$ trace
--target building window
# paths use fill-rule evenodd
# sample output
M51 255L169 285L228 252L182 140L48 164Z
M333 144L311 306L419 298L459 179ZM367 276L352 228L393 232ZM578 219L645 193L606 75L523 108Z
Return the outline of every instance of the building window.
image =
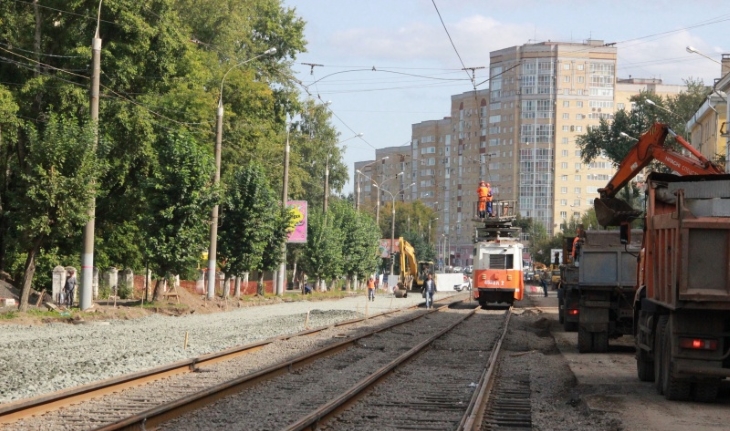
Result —
M563 119L569 119L569 114L567 113L563 113L562 116Z
M562 181L566 181L568 180L568 176L566 175L561 175L561 179Z
M560 201L560 205L563 206L567 206L567 200L565 199L561 199Z
M565 211L560 211L560 217L563 219L567 218L567 212Z
M562 150L561 155L567 157L569 155L569 151L567 150Z
M575 156L580 157L581 157L581 150L576 150L575 152Z
M584 70L584 65L582 64L578 64L577 66L577 70Z
M575 163L575 168L576 170L580 170L582 166L581 163Z
M584 78L583 76L579 76L578 78L577 76L577 82L580 83L584 83Z
M574 187L574 192L575 194L579 194L581 193L581 189L580 187L576 187L575 189Z
M569 70L570 68L570 64L568 63L564 63L563 65L563 69L565 70Z
M579 207L580 205L580 199L575 199L574 202L573 207Z
M621 110L625 109L625 104L623 103L618 103L617 106L617 110Z
M570 76L567 76L567 75L563 77L563 82L567 83L570 82Z
M576 101L576 107L581 108L583 107L583 102L581 101Z
M567 169L568 167L568 163L566 162L562 162L561 164L561 168L563 169Z
M567 137L563 137L561 141L562 144L567 144L569 143L569 139Z
M570 126L566 125L563 125L562 127L562 131L565 132L571 131L570 130Z
M568 191L567 187L561 187L561 194L567 194L567 189Z
M575 175L575 181L579 181L577 182L581 181L581 175Z
M563 107L566 108L570 107L570 102L568 101L563 101Z

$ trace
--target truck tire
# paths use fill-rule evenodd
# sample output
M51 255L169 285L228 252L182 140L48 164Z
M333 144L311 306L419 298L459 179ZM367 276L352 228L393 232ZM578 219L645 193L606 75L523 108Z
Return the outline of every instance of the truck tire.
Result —
M693 399L698 402L709 403L714 402L716 399L719 391L720 381L718 380L706 380L704 381L699 381L693 384Z
M668 316L660 316L656 328L653 346L654 354L654 381L656 390L659 395L663 395L663 368L664 364L663 357L663 347L664 332L665 332L668 320Z
M637 364L637 371L638 377L641 381L648 382L653 382L655 378L655 369L654 359L648 359L650 354L646 351L637 346L637 354L636 358Z
M588 330L579 325L578 330L578 349L579 353L590 353L592 349L593 344L592 335Z
M608 331L602 331L593 333L593 351L597 353L606 353L608 350Z
M665 398L669 400L686 401L690 399L691 391L691 383L687 380L678 379L672 375L673 368L672 353L672 335L671 324L668 324L665 328L662 346L663 366L663 373L662 377L663 391Z

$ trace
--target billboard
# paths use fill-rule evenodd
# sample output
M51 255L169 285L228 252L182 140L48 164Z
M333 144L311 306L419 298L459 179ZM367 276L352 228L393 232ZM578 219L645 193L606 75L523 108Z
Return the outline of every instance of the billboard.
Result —
M294 219L290 227L287 242L290 243L307 243L307 201L288 201L287 204L290 209L294 212Z
M381 258L389 258L391 251L391 239L379 239L379 254ZM399 240L396 238L393 242L394 250L395 252L399 252Z

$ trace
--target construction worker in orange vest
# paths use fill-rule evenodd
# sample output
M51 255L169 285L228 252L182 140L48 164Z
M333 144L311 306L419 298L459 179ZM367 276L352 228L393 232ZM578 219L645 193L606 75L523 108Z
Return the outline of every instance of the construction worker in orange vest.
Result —
M478 189L478 218L485 218L488 212L490 217L493 216L492 211L492 204L491 206L492 196L491 189L489 184L484 182L485 181L480 181Z

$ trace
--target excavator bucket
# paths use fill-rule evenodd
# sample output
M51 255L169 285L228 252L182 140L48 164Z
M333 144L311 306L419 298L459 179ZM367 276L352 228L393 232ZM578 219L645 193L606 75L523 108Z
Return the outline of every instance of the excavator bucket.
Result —
M594 200L594 207L598 222L602 226L619 226L623 223L632 221L640 216L642 212L634 209L626 202L617 198L600 198Z

